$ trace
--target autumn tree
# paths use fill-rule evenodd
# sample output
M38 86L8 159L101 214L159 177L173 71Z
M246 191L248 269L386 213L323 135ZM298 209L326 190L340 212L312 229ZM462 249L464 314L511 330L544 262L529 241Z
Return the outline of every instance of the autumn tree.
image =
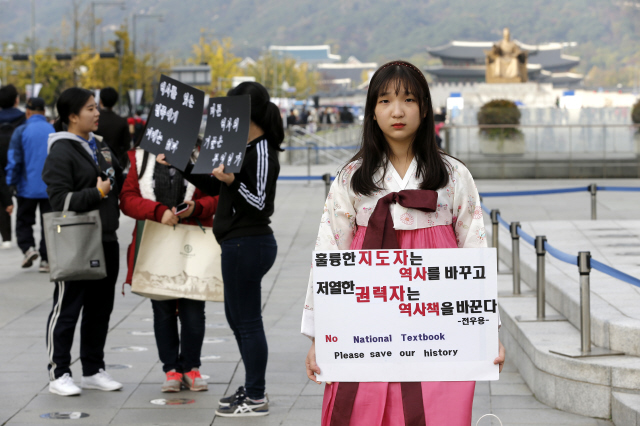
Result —
M238 65L241 60L232 53L233 44L231 38L225 38L221 41L216 39L207 42L203 34L200 38L198 44L193 45L193 55L187 62L194 65L207 64L211 69L211 85L207 87L206 91L210 93L224 92L231 88L231 77L244 75Z
M247 74L254 77L269 90L272 96L277 97L287 97L292 95L300 99L306 98L317 91L318 79L318 73L312 70L307 63L298 63L292 58L283 58L271 53L262 56L254 65L249 65L247 69ZM288 92L283 91L283 84L285 81L290 88L296 91Z

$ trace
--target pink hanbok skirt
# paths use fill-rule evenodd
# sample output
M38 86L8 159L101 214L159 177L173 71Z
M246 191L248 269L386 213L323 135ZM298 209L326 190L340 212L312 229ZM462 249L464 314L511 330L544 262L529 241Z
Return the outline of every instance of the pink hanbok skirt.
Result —
M325 386L322 415L322 426L411 426L412 421L405 420L405 414L420 407L403 407L401 383L369 382L361 382L358 386L350 417L347 421L344 416L336 416L332 419L334 408L339 397L338 393L339 383L335 382ZM422 398L426 426L467 426L471 424L473 398L475 389L475 382L421 382ZM452 226L437 226L428 228L407 231L401 230L396 231L399 246L404 249L419 248L457 248L456 238ZM362 248L367 227L359 227L350 248L357 251Z

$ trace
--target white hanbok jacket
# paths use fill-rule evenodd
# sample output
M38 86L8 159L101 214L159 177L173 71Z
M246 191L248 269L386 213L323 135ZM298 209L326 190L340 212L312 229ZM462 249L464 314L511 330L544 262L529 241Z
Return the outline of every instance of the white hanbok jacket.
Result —
M484 223L478 192L469 170L460 162L447 156L445 160L449 163L449 180L446 186L436 191L438 195L437 208L436 212L428 213L394 204L389 205L395 230L412 230L437 226L453 226L459 248L478 248L487 247ZM314 250L349 250L358 226L367 226L370 217L379 199L390 193L405 190L419 189L420 182L416 175L417 163L414 158L402 180L390 161L383 179L384 188L370 196L356 195L351 188L351 177L360 163L351 163L337 176L332 185L326 201ZM314 314L314 295L312 277L310 275L303 313L301 333L311 338L315 337ZM374 181L378 181L383 172L381 167L374 176Z

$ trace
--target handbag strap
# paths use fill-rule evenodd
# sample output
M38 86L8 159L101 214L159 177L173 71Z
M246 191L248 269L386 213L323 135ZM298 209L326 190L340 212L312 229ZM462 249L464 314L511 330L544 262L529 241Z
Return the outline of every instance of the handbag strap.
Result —
M73 192L69 192L65 198L64 206L63 209L63 213L65 213L69 211L70 201L71 203L71 198L73 194Z
M144 151L140 171L138 178L139 179L143 176L146 170L148 161L149 159L149 153L148 151Z

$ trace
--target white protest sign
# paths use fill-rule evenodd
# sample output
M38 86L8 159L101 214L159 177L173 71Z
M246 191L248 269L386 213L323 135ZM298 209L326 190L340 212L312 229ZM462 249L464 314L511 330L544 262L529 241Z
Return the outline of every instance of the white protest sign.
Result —
M344 250L313 253L313 271L316 359L322 373L317 378L321 381L368 382L464 381L499 380L499 369L493 362L498 353L497 264L495 248L475 249Z

